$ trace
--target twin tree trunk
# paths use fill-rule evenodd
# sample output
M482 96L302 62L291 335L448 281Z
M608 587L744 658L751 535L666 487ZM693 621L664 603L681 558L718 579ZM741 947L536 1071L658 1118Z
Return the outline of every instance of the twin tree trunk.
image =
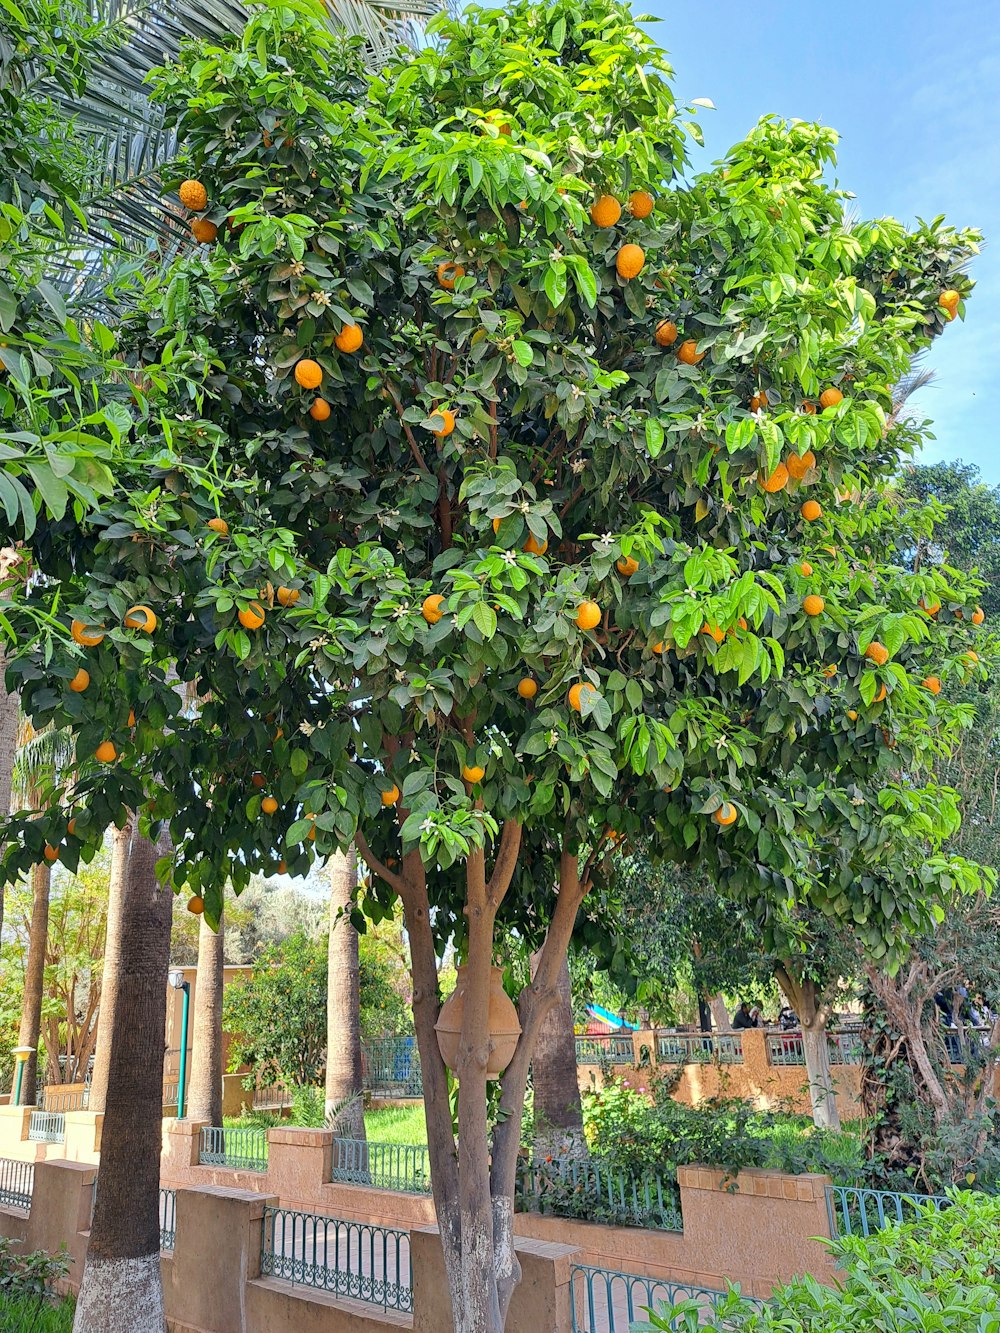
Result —
M587 1152L578 1077L568 956L563 961L558 977L555 1002L541 1024L532 1060L534 1127L534 1151L536 1158L576 1156L585 1156ZM535 976L541 960L541 951L536 951L531 957L531 976Z
M99 1181L92 1227L73 1328L75 1333L164 1333L165 1319L160 1270L159 1184L161 1139L163 1050L166 1015L166 977L169 959L173 894L156 880L155 861L170 850L165 840L157 848L132 828L124 882Z
M776 978L799 1019L814 1124L820 1128L840 1130L841 1124L829 1054L828 1026L829 1006L823 1001L821 988L814 982L797 976L791 965L779 965L775 971Z
M22 1076L20 1102L22 1106L35 1105L45 964L47 941L51 878L51 869L49 863L41 862L32 869L33 903L29 932L29 942L18 1041L19 1046L32 1048L32 1053L25 1062Z
M190 1082L185 1102L185 1114L190 1119L221 1128L223 1112L223 1059L224 923L220 917L218 930L213 930L202 915L199 930L199 943L193 1019L193 1035Z
M359 939L349 917L357 882L357 864L353 849L347 853L335 853L328 865L330 880L327 1003L327 1052L325 1082L325 1113L328 1118L335 1115L338 1134L343 1137L361 1140L366 1139L362 1095L362 1064L360 1022L360 974Z

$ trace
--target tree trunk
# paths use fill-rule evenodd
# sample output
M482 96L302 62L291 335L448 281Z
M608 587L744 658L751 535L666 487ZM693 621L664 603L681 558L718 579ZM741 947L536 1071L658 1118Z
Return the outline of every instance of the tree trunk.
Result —
M731 1031L731 1022L724 998L720 993L709 997L708 1002L716 1031L722 1033Z
M166 988L173 894L156 881L156 858L170 850L164 839L158 848L134 831L129 849L121 916L121 946L102 1139L101 1167L91 1234L74 1321L74 1333L164 1333L165 1319L160 1269L159 1187Z
M583 1119L578 1077L568 956L563 961L558 974L555 1002L540 1025L532 1062L534 1097L534 1151L536 1158L548 1156L564 1157L586 1156L587 1146L583 1131ZM539 949L531 957L531 977L535 978L542 957Z
M113 1021L122 951L122 911L130 845L134 828L134 815L130 812L123 828L114 830L112 847L106 932L106 939L97 1034L89 1101L91 1111L104 1112L106 1101Z
M45 958L47 947L51 868L47 862L41 862L32 868L33 903L18 1042L19 1046L33 1048L25 1063L21 1083L20 1105L35 1105L44 978Z
M327 1001L327 1052L325 1078L325 1111L328 1118L342 1107L335 1126L342 1137L365 1140L361 1055L359 938L348 917L357 883L356 857L353 848L347 853L336 853L329 862L330 888Z
M10 813L12 790L12 780L17 744L19 713L19 700L16 693L8 693L5 684L6 657L0 642L0 822L4 821ZM20 562L20 554L13 546L0 549L0 586ZM0 938L3 932L5 885L0 882ZM9 600L10 594L8 590L0 590L0 600Z
M799 977L791 964L778 965L775 969L775 976L800 1022L804 1055L814 1124L819 1128L840 1130L841 1124L830 1060L827 1028L828 1008L822 1001L820 989L814 981Z
M193 1022L193 1037L190 1082L185 1104L187 1118L206 1122L212 1126L222 1126L223 1061L224 922L221 916L217 930L213 930L202 914L200 923L198 959Z

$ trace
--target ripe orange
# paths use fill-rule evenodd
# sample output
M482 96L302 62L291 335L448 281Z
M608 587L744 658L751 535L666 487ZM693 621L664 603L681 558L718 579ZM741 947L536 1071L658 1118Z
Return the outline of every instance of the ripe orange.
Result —
M847 717L852 721L856 721L859 716L858 711L850 708L847 712Z
M136 717L134 709L130 709L127 721L127 726L130 728L134 728L136 724Z
M208 244L214 242L217 236L218 228L214 222L204 218L199 218L192 221L191 226L191 231L196 241L202 244Z
M254 788L261 789L265 786L265 779L262 773L257 772L252 775L251 781Z
M400 797L399 787L394 784L389 788L381 792L381 802L384 807L390 807L397 803Z
M95 758L102 763L111 763L115 761L117 757L117 751L112 741L108 740L101 743L97 748L95 752Z
M658 641L649 645L651 651L657 655L662 655L665 649L665 645L663 641Z
M105 636L103 629L99 627L91 627L85 622L78 620L73 620L71 626L71 637L78 645L90 647L100 644Z
M941 682L939 677L931 675L923 679L922 683L923 687L929 690L932 694L936 695L940 693L941 689Z
M59 848L48 844L44 847L43 856L45 861L51 864L59 860Z
M538 540L533 534L529 533L529 536L522 549L526 553L536 555L544 555L547 550L548 542L545 538Z
M765 390L760 390L753 394L749 403L750 410L755 413L759 411L762 407L768 406L768 398Z
M283 860L279 860L277 867L277 873L283 874L287 872L287 863Z
M578 712L582 712L582 705L585 695L596 693L595 687L591 684L587 682L576 682L570 689L568 693L568 701L571 708Z
M693 339L687 339L681 345L677 352L677 357L680 362L691 366L698 364L705 356L705 352L697 353L697 341Z
M194 915L202 915L204 911L204 902L201 896L195 895L189 899L187 906L187 910Z
M620 249L616 258L616 271L623 280L629 280L637 276L643 269L645 262L645 251L639 246L631 242Z
M308 358L304 358L295 365L294 378L299 386L308 390L319 388L323 378L323 370L316 361Z
M810 594L803 599L802 606L803 611L810 617L814 617L820 615L825 608L825 601L821 596L814 594Z
M802 506L800 511L803 518L807 521L811 522L820 518L822 514L822 507L816 500L808 500Z
M815 404L805 400L801 405L801 410L807 414L816 414L817 409Z
M925 598L921 598L919 604L920 609L928 616L933 617L937 615L941 608L941 604L940 600L936 598L930 602Z
M972 624L978 626L984 623L985 619L985 612L981 606L978 605L971 618Z
M723 827L727 827L736 822L737 816L737 811L734 805L728 802L724 802L712 815L714 822Z
M265 611L261 604L255 601L250 603L248 607L240 610L238 614L239 623L246 629L254 630L259 629L265 622Z
M207 527L218 534L224 536L229 536L229 527L227 522L223 519L219 517L213 517L207 522Z
M261 803L261 808L263 813L268 815L276 813L278 809L278 801L273 797L269 796L264 798Z
M960 301L960 295L958 291L954 289L945 289L940 295L938 299L938 305L946 311L949 320L955 319Z
M790 476L796 480L802 480L809 471L816 466L816 458L813 450L808 450L803 454L791 453L785 462Z
M667 347L672 345L676 341L678 334L678 330L676 325L672 320L664 319L657 323L655 331L655 340L658 345L662 347Z
M639 565L638 561L629 556L622 556L616 563L616 567L618 571L623 577L628 578L638 571Z
M361 326L354 324L346 324L336 336L334 342L338 350L346 354L354 353L362 346L364 338Z
M76 818L74 817L68 821L67 828L67 833L71 836L76 836Z
M980 661L978 654L974 650L970 650L963 655L965 661L969 662L971 664L976 664Z
M759 473L759 484L766 493L777 493L787 486L789 479L789 472L784 463L779 463L770 476L765 477L763 473Z
M836 406L843 400L843 393L837 387L829 387L821 393L819 401L820 405L824 409Z
M142 604L137 604L127 611L124 620L124 624L126 628L139 630L147 634L153 633L157 626L157 617L149 606Z
M641 220L649 216L655 207L655 201L652 195L645 191L635 191L630 195L629 202L630 211L634 217Z
M310 406L309 413L312 419L319 422L329 419L331 412L331 408L329 403L321 397L317 397Z
M439 416L442 420L441 428L433 430L433 434L439 438L445 438L453 432L455 427L455 416L449 409L437 409L432 415Z
M524 677L518 683L517 688L517 692L520 697L526 700L531 700L536 696L538 689L538 683L531 677Z
M885 700L887 693L887 689L886 684L882 683L879 690L874 697L873 702L876 703L880 703Z
M301 594L301 590L297 589L293 589L285 586L280 586L276 592L276 599L281 606L286 607L293 605L300 599Z
M718 624L711 624L707 622L701 628L700 633L704 635L709 635L718 644L722 643L725 637L725 634Z
M437 266L436 275L439 285L446 290L453 290L457 279L465 275L465 270L463 266L454 262L443 262Z
M590 211L590 217L595 226L604 229L612 227L620 220L622 210L620 203L613 195L601 195L593 204Z
M463 765L462 770L462 776L464 781L473 785L481 782L485 774L485 769L477 765Z
M864 655L867 659L879 667L885 664L889 658L889 652L879 641L872 641L866 649Z
M807 562L802 562L799 566L799 573L804 577L810 577L813 573L813 567Z
M601 610L598 604L592 601L584 601L579 606L575 617L578 627L584 630L591 630L600 624L602 616Z
M445 599L442 594L432 594L424 599L421 609L423 617L428 624L436 624L442 619L444 613L442 609Z
M206 208L208 200L207 191L205 187L200 181L189 179L182 182L178 189L178 195L181 203L192 212L200 212Z
M69 687L70 691L79 693L85 691L90 683L90 675L84 668L80 668L69 682Z
M828 679L833 678L837 673L838 668L836 664L829 664L823 668L822 675Z

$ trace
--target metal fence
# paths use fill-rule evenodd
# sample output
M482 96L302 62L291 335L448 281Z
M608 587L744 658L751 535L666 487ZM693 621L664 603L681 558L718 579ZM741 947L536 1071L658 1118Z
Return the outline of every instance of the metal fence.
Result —
M413 1307L408 1232L286 1209L265 1207L260 1273L389 1309L411 1312Z
M673 1308L686 1303L686 1308L706 1313L727 1295L722 1291L661 1280L645 1276L575 1264L571 1269L573 1333L628 1333L634 1321L645 1317L648 1309L658 1310L662 1306ZM678 1324L670 1320L669 1327L687 1328L682 1310L677 1313Z
M575 1038L577 1064L598 1064L604 1063L633 1065L635 1061L634 1043L630 1034L602 1034L582 1035Z
M269 1086L256 1086L252 1093L252 1110L257 1111L274 1111L292 1107L293 1095L292 1090L277 1084Z
M805 1066L805 1056L802 1034L799 1030L779 1033L766 1034L767 1061L773 1066ZM845 1030L826 1034L831 1065L857 1065L863 1062L863 1046L861 1037L858 1031Z
M203 1165L215 1165L257 1171L266 1171L268 1162L268 1145L266 1129L254 1127L238 1128L205 1127L201 1130L199 1150L199 1163Z
M428 1147L382 1143L338 1137L334 1139L332 1180L336 1182L367 1185L379 1189L426 1194L431 1192L431 1177Z
M33 1186L33 1177L34 1167L32 1163L7 1159L0 1159L0 1204L25 1209L30 1208Z
M716 1061L727 1064L742 1064L744 1060L742 1037L739 1033L727 1034L688 1034L658 1033L656 1037L656 1053L658 1062L670 1064L705 1063Z
M888 1226L916 1220L924 1209L930 1208L936 1211L951 1206L951 1200L944 1196L878 1190L858 1187L829 1186L826 1191L828 1213L832 1236L857 1235L868 1236Z
M423 1095L422 1073L419 1054L415 1038L409 1036L368 1039L362 1042L362 1066L364 1090L377 1096L407 1098L417 1098Z
M620 1168L592 1158L554 1159L539 1163L521 1163L518 1173L516 1201L521 1210L628 1226L638 1226L677 1232L683 1232L677 1184L657 1176L633 1177Z
M160 1250L173 1251L175 1244L176 1214L176 1190L159 1187Z
M29 1140L38 1142L61 1143L65 1142L65 1113L44 1111L32 1111L30 1119L28 1136Z

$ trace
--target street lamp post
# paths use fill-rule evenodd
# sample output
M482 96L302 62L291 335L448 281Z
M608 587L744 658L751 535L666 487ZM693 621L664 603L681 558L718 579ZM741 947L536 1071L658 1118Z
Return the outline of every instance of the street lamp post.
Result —
M16 1082L11 1105L20 1106L24 1069L28 1059L35 1049L29 1046L21 1046L13 1049L12 1053L14 1057L16 1066Z
M179 1077L177 1107L177 1119L183 1119L185 1115L187 1051L188 1040L190 985L181 969L172 969L167 976L173 989L182 991L182 1009Z

